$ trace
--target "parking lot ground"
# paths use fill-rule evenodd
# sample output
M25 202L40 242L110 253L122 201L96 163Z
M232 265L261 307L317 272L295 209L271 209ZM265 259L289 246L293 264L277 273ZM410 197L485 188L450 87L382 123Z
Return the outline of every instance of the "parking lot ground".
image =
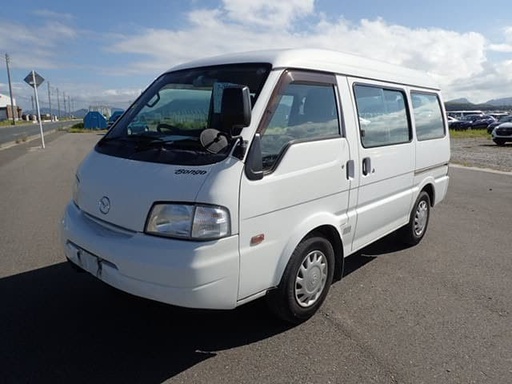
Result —
M509 172L512 172L512 142L502 146L498 146L493 143L490 137L469 138L451 139L451 162L458 165Z

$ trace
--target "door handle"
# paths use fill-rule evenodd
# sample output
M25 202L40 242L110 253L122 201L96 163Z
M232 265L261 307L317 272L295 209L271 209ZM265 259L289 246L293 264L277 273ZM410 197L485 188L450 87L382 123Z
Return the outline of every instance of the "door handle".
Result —
M355 178L355 165L354 160L348 160L346 164L346 176L347 180L350 180Z
M368 157L364 158L363 157L362 166L362 174L365 176L369 175L371 172L371 159Z

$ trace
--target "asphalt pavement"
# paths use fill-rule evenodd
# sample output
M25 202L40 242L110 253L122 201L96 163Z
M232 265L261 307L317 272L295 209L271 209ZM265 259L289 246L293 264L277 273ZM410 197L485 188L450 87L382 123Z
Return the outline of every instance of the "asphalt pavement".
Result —
M511 176L458 168L451 169L451 183L446 200L434 209L426 237L417 247L403 248L392 235L347 260L344 278L332 286L329 296L318 314L300 326L290 327L275 320L266 310L263 301L254 302L233 311L198 311L181 309L141 299L116 291L85 273L75 273L66 265L59 240L58 222L69 199L76 167L100 136L94 133L74 134L60 132L48 140L45 151L36 143L27 143L0 152L0 383L13 383L333 383L510 383L512 378L512 235Z
M19 122L15 125L4 125L0 126L0 150L13 146L13 145L37 139L41 145L41 130L39 123L29 122ZM74 124L82 120L65 120L56 122L44 121L42 125L43 130L43 134L46 140L46 135L53 133L58 130L70 127Z

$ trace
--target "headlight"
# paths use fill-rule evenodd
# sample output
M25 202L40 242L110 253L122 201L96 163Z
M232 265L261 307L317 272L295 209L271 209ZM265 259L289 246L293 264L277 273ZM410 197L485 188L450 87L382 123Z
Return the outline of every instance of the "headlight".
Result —
M177 238L188 239L209 240L222 238L230 235L230 219L228 209L219 206L197 205L175 204L155 204L152 209L147 221L145 232L149 234Z
M78 202L80 181L77 175L75 175L75 181L73 185L72 196L73 202L78 206L79 206Z

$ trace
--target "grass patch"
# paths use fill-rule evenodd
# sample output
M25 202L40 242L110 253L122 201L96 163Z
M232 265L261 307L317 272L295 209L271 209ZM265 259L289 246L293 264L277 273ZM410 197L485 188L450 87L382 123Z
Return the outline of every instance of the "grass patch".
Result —
M84 130L84 123L82 122L80 122L73 125L69 128L68 127L68 132L77 133L78 133Z
M67 129L67 132L72 133L86 133L91 132L91 130L82 128L77 128L71 127Z
M100 134L98 133L103 133L103 134L107 132L107 130L93 129L75 128L71 127L67 129L68 134L69 133L95 133Z
M92 133L90 132L99 133L105 133L107 132L106 128L105 130L93 129L85 129L84 127L84 123L82 122L75 124L71 127L66 129L65 130L70 133Z
M18 144L26 142L28 140L28 136L26 135L25 135L21 137L18 137L15 141L16 144Z
M492 137L487 133L486 129L479 129L477 130L470 130L462 131L454 130L450 130L450 137L455 139L462 138L485 138L489 139Z

